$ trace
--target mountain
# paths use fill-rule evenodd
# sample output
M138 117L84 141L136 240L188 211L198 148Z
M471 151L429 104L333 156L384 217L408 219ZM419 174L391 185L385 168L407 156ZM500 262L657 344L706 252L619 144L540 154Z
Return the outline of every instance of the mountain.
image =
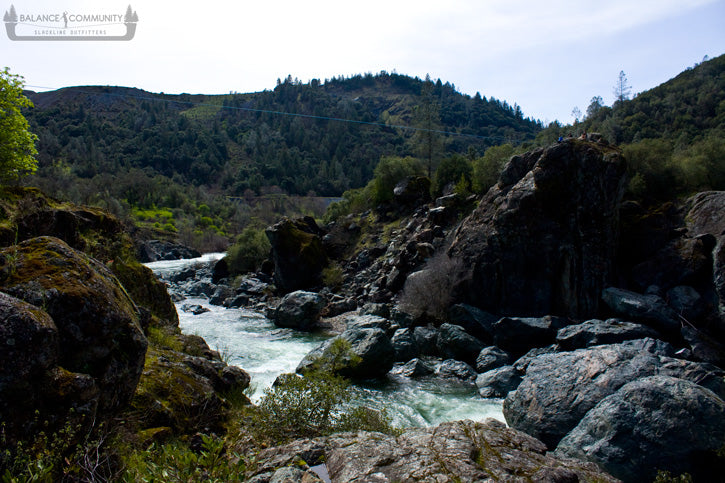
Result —
M421 92L427 81L402 75L384 73L302 83L288 77L272 90L246 94L212 95L168 95L121 87L71 87L50 92L26 93L36 106L25 114L38 137L40 175L50 166L59 166L80 179L91 179L98 175L142 170L146 176L164 176L184 185L200 186L232 196L243 196L249 189L258 194L276 186L289 194L338 196L347 189L363 186L372 176L372 171L382 155L415 155L415 108L422 103ZM471 147L481 154L488 146L509 142L516 144L534 137L541 128L540 122L523 117L520 107L477 95L472 97L458 93L453 85L439 81L429 83L440 119L435 129L443 140L446 153L467 153ZM134 204L133 193L117 193L118 197Z

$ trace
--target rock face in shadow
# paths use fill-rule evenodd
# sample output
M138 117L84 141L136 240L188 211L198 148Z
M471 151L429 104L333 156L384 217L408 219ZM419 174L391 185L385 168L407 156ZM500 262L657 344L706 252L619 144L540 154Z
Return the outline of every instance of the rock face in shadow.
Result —
M138 309L107 267L54 237L38 237L0 251L0 290L12 296L3 298L15 311L8 309L2 322L2 332L8 331L13 335L4 339L5 344L12 343L5 354L21 354L25 359L26 370L38 372L36 382L26 378L30 385L24 401L8 402L14 391L2 391L3 407L3 421L12 421L38 408L40 419L62 422L64 411L80 411L91 419L108 417L126 405L135 391L143 366L147 343L140 326ZM3 365L4 379L14 378L16 386L23 380L17 361Z
M449 256L465 261L457 278L456 299L494 313L519 316L552 314L583 318L596 315L601 291L606 286L611 273L618 233L618 208L622 195L625 176L625 162L618 151L596 143L572 140L512 158L504 169L497 185L491 188L472 215L463 222L448 252Z
M308 289L320 285L322 269L327 265L327 257L323 247L321 236L322 232L311 217L293 220L285 219L266 229L266 234L271 244L271 251L275 269L274 274L275 285L280 293L288 293L292 291Z

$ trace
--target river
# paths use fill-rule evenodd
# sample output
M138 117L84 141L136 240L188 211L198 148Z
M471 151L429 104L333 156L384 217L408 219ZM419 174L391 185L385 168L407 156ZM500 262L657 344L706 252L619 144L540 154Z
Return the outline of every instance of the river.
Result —
M209 304L206 298L188 298L176 304L181 330L185 333L198 335L204 338L211 347L220 352L226 361L247 371L252 377L252 400L257 401L280 374L294 371L301 359L330 335L305 333L288 329L279 329L261 313L245 309L229 309ZM385 409L396 425L406 427L432 426L442 422L463 419L481 420L492 417L504 422L501 400L482 399L471 386L439 379L425 379L413 380L405 377L389 375L385 381L353 385L353 393L356 401L376 409ZM173 273L195 263L206 262L220 258L224 254L208 254L199 259L153 262L146 265L159 275ZM180 308L185 304L201 305L210 311L197 315L185 312Z

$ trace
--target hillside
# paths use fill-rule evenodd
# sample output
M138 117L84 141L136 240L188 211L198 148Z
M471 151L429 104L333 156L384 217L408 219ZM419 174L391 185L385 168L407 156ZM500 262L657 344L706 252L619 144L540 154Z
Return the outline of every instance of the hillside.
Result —
M138 168L151 177L162 175L184 185L204 186L231 196L241 196L249 189L258 194L276 185L287 193L304 195L311 191L324 196L339 196L344 190L362 186L372 177L372 171L382 155L408 155L416 153L413 141L414 109L421 101L422 80L401 75L383 73L305 84L287 77L271 91L213 96L155 94L123 87L72 87L50 92L26 94L36 105L27 114L32 130L39 135L38 145L41 176L51 165L60 165L80 179L90 179L104 173L122 174ZM451 84L432 83L432 98L439 106L440 123L435 129L452 134L442 134L446 152L466 153L471 146L481 153L489 146L507 142L517 143L532 138L540 128L540 123L523 117L520 108L491 99L461 95ZM119 192L117 197L135 203L133 193Z

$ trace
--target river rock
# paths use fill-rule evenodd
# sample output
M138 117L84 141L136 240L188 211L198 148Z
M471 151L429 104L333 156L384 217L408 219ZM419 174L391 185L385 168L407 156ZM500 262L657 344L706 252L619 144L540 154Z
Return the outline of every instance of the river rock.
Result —
M503 366L478 375L475 382L481 396L485 398L505 398L509 392L516 390L522 379L521 373L512 366Z
M455 304L448 309L448 322L462 327L470 334L485 343L492 343L493 339L493 327L499 318L480 309L471 305L465 304Z
M58 346L57 355L49 358L50 353L40 350L36 356L45 361L40 366L46 366L56 359L58 368L49 367L55 374L57 391L70 391L75 386L80 400L87 396L97 403L99 420L111 416L128 403L136 388L143 366L147 343L140 326L136 306L106 266L67 245L63 240L51 237L38 237L0 251L0 287L3 291L36 307L30 310L26 304L17 317L22 318L21 312L29 312L34 315L22 323L29 328L20 330L17 325L13 332L19 335L25 330L38 335L26 339L31 345L41 335L51 341L57 336ZM58 332L54 337L49 320L42 312L49 316ZM66 392L65 402L75 399L74 393ZM90 407L86 413L92 418L97 414ZM41 396L27 394L27 400L32 401ZM64 387L59 378L65 380L69 387ZM41 367L29 361L28 367ZM27 410L38 409L28 404ZM15 336L19 344L24 338ZM70 402L66 409L75 404Z
M471 383L475 381L477 374L474 368L462 361L451 359L447 359L435 365L434 372L435 376L447 379L457 380L463 382L469 382Z
M476 369L480 374L502 366L509 364L511 360L510 355L506 352L495 346L490 346L481 350L476 359Z
M626 384L645 377L662 374L690 379L718 390L722 371L712 366L668 357L661 354L671 354L671 349L650 339L641 339L614 345L606 345L573 351L542 355L533 359L528 365L525 376L515 392L510 393L504 402L504 414L508 424L540 439L551 448L555 447L563 436L576 426L586 413L602 400Z
M484 346L482 342L466 332L462 327L456 325L445 323L440 326L436 343L438 351L442 357L463 361L471 364L475 364L476 358Z
M343 376L358 379L368 379L382 377L389 372L393 366L395 356L393 346L383 329L371 328L352 328L346 330L338 336L328 340L306 355L297 367L296 372L303 374L316 367L320 367L326 370L332 370ZM349 352L339 354L336 348L340 339L349 343Z
M715 455L725 444L725 402L710 391L692 382L668 376L652 376L628 383L616 392L599 402L558 445L556 454L595 462L613 475L625 481L653 481L659 469L669 471L674 475L689 473L697 481L710 481L722 472L722 460Z
M630 340L648 338L656 338L660 335L652 328L639 324L623 321L619 319L608 319L604 321L596 319L591 319L580 324L569 326L561 329L557 332L556 341L563 350L571 350L606 344L614 344Z
M381 329L387 333L391 327L391 323L388 319L374 315L366 315L350 314L344 317L344 323L347 328L370 328Z
M138 260L143 263L153 262L165 260L170 260L191 259L201 257L201 255L198 251L180 244L159 240L149 240L141 243L138 247L137 252Z
M391 340L394 349L396 362L406 362L417 357L419 352L412 329L407 328L403 328L395 331Z
M671 308L666 303L662 298L656 295L642 295L625 289L610 287L602 291L602 299L612 311L623 318L648 325L664 335L671 337L680 332L680 323L677 313Z
M563 320L557 317L547 316L534 318L504 317L494 324L493 328L495 345L515 355L521 355L533 348L546 346L554 342L556 330L564 325Z
M312 288L321 284L321 272L328 262L320 237L323 233L311 217L292 220L287 218L268 228L265 232L271 244L271 251L275 269L274 274L275 285L281 293L288 293L297 290L304 290Z
M320 295L316 293L303 291L295 291L284 296L274 312L273 321L277 327L288 328L293 328L299 330L310 330L318 321L321 313L326 304L326 300Z
M526 316L552 314L583 318L595 316L598 311L601 291L609 284L619 228L618 210L624 187L626 166L619 152L614 149L590 142L571 140L511 158L501 173L498 184L490 189L476 209L457 230L448 254L453 259L462 260L454 294L457 300L496 314Z
M424 361L418 358L415 358L402 365L396 365L391 371L396 374L411 378L421 377L433 374L434 368Z
M413 332L415 338L416 344L419 349L421 355L428 356L438 356L438 350L436 345L438 337L438 330L434 328L418 326L419 327L414 327Z

